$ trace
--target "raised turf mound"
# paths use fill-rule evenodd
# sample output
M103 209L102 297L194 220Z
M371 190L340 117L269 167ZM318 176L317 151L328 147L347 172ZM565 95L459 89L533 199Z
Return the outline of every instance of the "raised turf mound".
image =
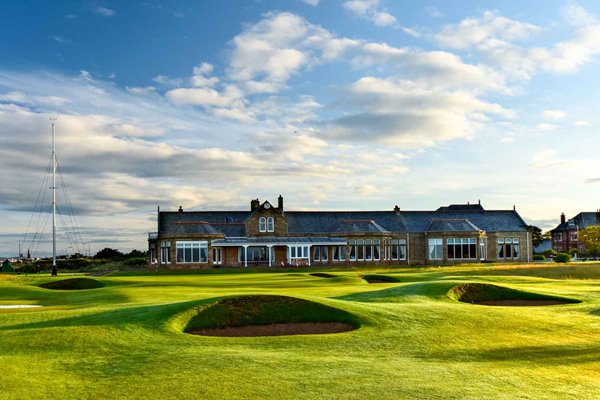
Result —
M366 281L370 284L383 283L396 283L400 282L400 280L394 277L389 276L385 275L364 275L366 276L362 276L362 279Z
M184 332L192 334L207 336L220 336L237 337L337 333L350 331L356 329L360 326L358 319L348 312L318 303L293 297L269 295L249 295L222 299L199 309L186 325Z
M313 273L309 274L310 276L322 278L334 278L337 276L328 273L324 273L316 272L318 273Z
M105 284L97 280L89 278L72 278L56 281L52 281L39 285L40 287L48 289L59 290L80 290L93 289L100 288L105 286Z
M521 291L505 287L481 283L467 283L455 287L450 290L448 296L461 302L483 305L494 306L541 306L580 303L580 301L572 299L546 295L536 293Z

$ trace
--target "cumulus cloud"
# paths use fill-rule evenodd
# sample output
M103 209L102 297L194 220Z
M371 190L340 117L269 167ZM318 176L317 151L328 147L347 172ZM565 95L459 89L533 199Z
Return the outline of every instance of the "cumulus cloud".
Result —
M567 115L566 112L558 110L546 110L541 114L546 118L556 120L564 119Z
M375 24L376 25L385 27L389 26L393 26L397 24L397 19L388 12L379 8L380 0L351 0L344 3L344 8L356 15Z
M537 130L546 132L553 131L559 128L559 126L554 124L542 123L539 124L535 126Z

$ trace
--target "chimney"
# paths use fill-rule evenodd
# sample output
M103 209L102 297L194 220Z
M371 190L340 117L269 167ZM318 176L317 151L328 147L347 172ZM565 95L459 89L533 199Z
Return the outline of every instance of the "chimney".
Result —
M183 211L183 210L182 206L179 206L178 212L182 213Z
M279 195L278 198L278 210L281 212L283 212L283 199L282 195Z
M561 217L560 218L561 224L564 224L566 221L565 214L563 213L561 213Z
M260 204L258 197L257 199L255 199L251 200L251 211L253 211L259 208Z
M398 215L400 212L400 207L397 205L395 205L394 208L394 212Z
M597 209L596 214L596 220L600 225L600 209Z

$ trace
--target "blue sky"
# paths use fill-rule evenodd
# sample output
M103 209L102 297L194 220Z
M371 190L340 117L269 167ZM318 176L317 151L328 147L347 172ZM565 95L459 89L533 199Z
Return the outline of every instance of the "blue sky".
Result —
M273 200L282 193L289 209L392 209L396 203L403 209L432 209L452 203L481 201L488 210L516 208L529 223L548 229L557 223L561 211L569 215L600 208L600 173L597 159L599 94L600 6L596 1L390 1L384 0L170 1L117 1L1 1L0 10L0 165L4 173L0 176L0 255L13 255L24 232L47 164L51 115L57 117L59 163L83 232L93 251L109 245L124 250L145 248L145 232L154 230L156 205L164 209L246 209L252 197Z

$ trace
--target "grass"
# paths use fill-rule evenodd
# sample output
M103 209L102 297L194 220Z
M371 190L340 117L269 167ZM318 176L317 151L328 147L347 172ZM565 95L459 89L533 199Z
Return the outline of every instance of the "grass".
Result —
M562 266L463 266L435 268L309 269L283 271L278 273L215 271L208 273L135 273L94 277L106 286L91 290L49 290L37 286L52 280L49 276L0 275L0 304L43 304L43 308L0 310L0 399L57 398L97 398L316 399L414 398L425 399L570 399L597 398L600 388L600 264L585 264ZM203 337L182 333L186 325L199 311L224 298L258 294L295 297L338 310L360 322L360 329L338 334L240 338ZM542 307L490 307L461 303L447 294L454 287L473 282L490 284L530 293L576 299L582 303ZM360 277L366 273L393 277L401 281L370 285ZM318 279L308 273L334 271L336 278Z

